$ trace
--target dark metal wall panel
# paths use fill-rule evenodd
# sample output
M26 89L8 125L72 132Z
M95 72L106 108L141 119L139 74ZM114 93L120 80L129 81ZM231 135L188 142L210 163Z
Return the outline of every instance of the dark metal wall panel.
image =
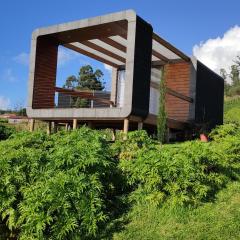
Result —
M224 82L222 78L218 75L209 69L203 64L197 60L197 70L196 93L196 98L195 115L195 119L196 123L204 123L208 124L210 128L215 127L215 126L223 123L223 112L224 90Z
M149 102L150 94L149 90L150 88L151 66L152 41L152 34L153 30L151 25L147 23L139 17L137 17L136 28L135 44L134 63L133 85L132 106L132 113L130 114L137 116L145 118L149 112Z

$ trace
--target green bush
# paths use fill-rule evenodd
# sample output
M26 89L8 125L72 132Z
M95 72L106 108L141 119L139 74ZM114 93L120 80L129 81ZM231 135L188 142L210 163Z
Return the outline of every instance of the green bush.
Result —
M8 138L15 132L14 129L0 124L0 140L6 140Z
M70 132L61 132L52 136L48 136L42 133L26 133L18 134L13 138L0 143L0 149L1 155L0 159L1 165L0 176L0 212L3 220L11 231L13 236L17 236L21 239L77 239L92 238L98 233L100 225L105 223L109 215L108 208L114 195L115 188L114 177L116 163L111 158L108 144L97 131L93 131L85 128Z
M120 154L120 162L119 166L125 175L127 180L133 191L131 199L138 202L149 201L153 204L157 205L166 200L170 199L173 204L191 204L195 205L214 198L216 192L224 186L228 181L237 177L240 167L239 163L240 157L240 140L239 136L240 130L233 125L220 127L216 131L211 134L212 138L219 139L223 131L228 132L236 131L234 136L228 135L222 136L221 141L215 141L208 143L204 143L197 141L186 142L181 144L165 145L161 146L152 141L144 132L131 133L129 138L126 142L122 144L122 151ZM139 144L139 139L144 139L145 144ZM131 138L131 134L138 135L134 137L135 141Z

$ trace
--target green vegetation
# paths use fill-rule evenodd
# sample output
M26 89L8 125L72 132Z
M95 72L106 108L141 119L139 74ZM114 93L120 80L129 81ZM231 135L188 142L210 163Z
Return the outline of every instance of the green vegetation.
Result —
M4 140L9 138L15 131L14 128L9 127L2 124L1 123L0 121L0 140Z
M167 120L167 116L165 104L166 92L165 74L165 70L163 67L161 74L161 78L159 86L160 97L159 98L159 108L157 122L157 132L158 140L162 143L166 142L165 141L166 136Z
M0 173L0 210L1 218L0 227L2 240L10 237L21 239L146 239L225 239L238 236L240 232L237 227L240 223L238 206L240 195L239 189L240 153L240 127L236 124L227 124L215 129L210 136L212 141L208 143L203 143L197 140L183 143L161 145L152 139L143 131L130 132L126 142L119 138L114 144L107 141L109 132L93 130L84 127L70 132L59 132L50 136L40 132L31 133L21 132L11 136L11 138L0 142L0 160L1 164Z
M226 96L230 96L230 97L238 95L236 96L239 96L240 94L240 56L237 56L235 60L233 60L234 65L231 65L231 69L229 73L226 69L220 69L220 75L223 77L224 81L224 91ZM229 80L231 81L229 84Z

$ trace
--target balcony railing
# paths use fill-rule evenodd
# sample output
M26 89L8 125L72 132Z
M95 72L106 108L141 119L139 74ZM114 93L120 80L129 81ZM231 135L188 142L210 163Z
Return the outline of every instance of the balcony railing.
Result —
M70 89L55 87L55 92L58 93L58 98L57 102L56 107L61 108L100 108L115 107L114 102L110 100L111 93L108 91L83 90Z

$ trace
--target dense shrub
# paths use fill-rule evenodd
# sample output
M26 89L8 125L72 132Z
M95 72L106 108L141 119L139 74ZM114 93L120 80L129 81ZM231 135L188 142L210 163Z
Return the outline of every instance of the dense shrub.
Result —
M114 191L114 181L112 181L116 163L112 161L107 142L101 136L97 131L93 131L83 127L82 129L68 133L61 132L49 137L42 133L25 133L17 135L12 139L0 143L0 156L1 166L0 173L1 177L0 182L0 212L3 220L11 231L22 239L78 239L88 237L95 236L101 223L104 223L108 217L108 202L110 193Z
M13 128L8 127L4 125L1 125L1 122L0 124L0 140L4 140L8 138L15 132Z
M122 143L119 166L126 176L129 184L134 191L130 199L136 201L149 201L154 204L160 204L165 200L170 198L173 203L187 203L196 204L213 198L216 191L223 187L229 180L237 177L240 167L239 163L240 157L240 139L239 137L240 129L234 125L228 125L220 127L212 133L211 137L217 140L209 143L203 143L199 141L193 141L180 144L166 145L160 146L154 142L143 132L129 133L129 139L124 143ZM140 139L144 139L144 144L141 143ZM235 132L233 136L227 134Z
M111 137L110 131L101 131L91 130L85 127L71 132L59 132L50 136L41 132L29 133L25 132L19 133L0 143L0 231L4 231L5 235L0 234L0 238L15 237L21 239L98 239L112 229L114 224L118 222L119 212L123 211L122 201L127 199L127 207L129 207L129 199L133 203L149 204L157 206L165 203L172 205L196 206L200 203L214 199L216 193L229 182L239 178L240 164L240 126L235 124L227 124L216 128L210 135L212 142L204 143L197 140L181 143L162 145L149 137L145 131L130 132L125 142L119 137L113 144L108 141Z

